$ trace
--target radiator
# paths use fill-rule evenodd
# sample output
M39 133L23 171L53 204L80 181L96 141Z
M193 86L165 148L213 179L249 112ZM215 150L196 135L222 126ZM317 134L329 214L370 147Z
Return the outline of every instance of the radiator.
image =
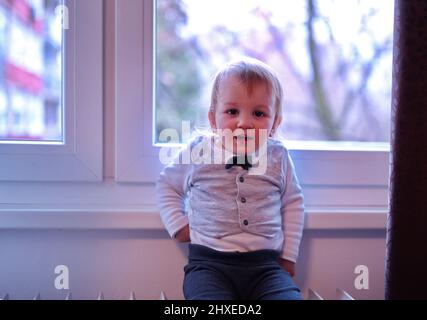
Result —
M345 291L341 289L337 288L336 290L335 299L333 300L355 300L352 296ZM311 289L309 289L308 292L308 296L307 300L324 300L317 292Z
M345 291L341 289L337 289L336 292L335 300L354 300L354 298L349 294ZM308 290L308 295L307 300L325 300L317 292L311 289ZM159 300L168 300L165 293L162 290L160 293ZM103 292L99 292L97 297L96 300L105 300ZM136 296L134 292L131 292L129 296L129 300L136 300ZM11 295L7 294L3 297L0 297L0 300L10 300L10 296ZM42 300L40 293L37 293L33 300ZM72 300L72 294L73 293L69 292L66 297L65 300Z
M162 290L159 297L159 300L168 300L165 293ZM99 292L97 297L96 300L105 300L103 292ZM136 300L136 296L134 292L131 292L128 300ZM0 297L0 301L3 300L10 300L10 296L11 295L7 294L3 297ZM31 300L42 300L40 293L37 293L33 299ZM65 298L65 300L72 300L72 294L70 291Z

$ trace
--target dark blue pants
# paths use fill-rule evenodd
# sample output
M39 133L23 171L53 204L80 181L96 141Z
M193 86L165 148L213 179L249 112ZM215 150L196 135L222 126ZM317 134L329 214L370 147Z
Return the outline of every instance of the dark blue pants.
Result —
M214 250L204 246L193 244L189 244L189 259L188 263L184 268L185 274L183 287L185 299L190 300L300 300L301 296L299 288L294 283L290 274L281 267L278 262L279 252L272 250L263 250L248 252L223 252Z

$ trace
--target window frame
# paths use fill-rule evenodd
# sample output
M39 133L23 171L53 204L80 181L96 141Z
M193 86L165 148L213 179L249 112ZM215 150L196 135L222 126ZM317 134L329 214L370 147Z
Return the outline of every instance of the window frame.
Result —
M154 121L153 100L155 90L154 86L155 46L155 0L140 1L136 0L129 0L125 2L116 2L117 16L117 50L116 55L117 77L116 89L117 95L116 107L117 119L117 147L116 180L123 182L154 182L163 166L160 162L158 156L160 148L152 145L154 134L153 125ZM343 186L363 189L370 188L388 188L388 174L389 149L386 145L379 148L370 148L359 144L358 150L344 150L331 144L327 148L315 147L308 147L302 143L298 144L292 143L289 149L295 164L300 182L303 186L316 188L331 186ZM131 32L136 29L144 32Z
M130 0L125 2L116 1L116 116L116 159L115 176L117 182L154 182L163 166L158 161L158 149L152 145L153 135L151 122L154 117L153 109L151 108L155 90L152 81L154 77L154 62L155 58L153 44L154 25L153 20L153 1ZM134 31L143 30L142 34Z
M51 229L76 230L165 230L156 208L154 182L163 166L159 161L158 148L151 146L153 113L151 100L153 96L152 78L153 72L152 52L153 28L152 22L153 2L145 0L74 0L79 4L78 9L84 9L79 25L82 37L95 42L95 50L78 55L88 62L84 65L75 62L75 66L81 69L75 79L86 76L82 94L94 93L94 98L87 100L77 96L80 100L75 102L76 119L72 122L87 134L93 133L100 136L90 137L91 142L78 140L89 138L83 134L77 136L75 147L62 151L64 156L81 166L86 165L78 158L81 153L93 154L96 161L92 173L74 180L69 177L54 177L50 180L38 172L27 172L28 179L0 181L0 230L47 230ZM331 181L328 176L310 178L309 172L302 172L305 166L318 163L313 157L319 158L331 168L337 154L324 151L297 149L291 146L291 150L303 188L306 206L306 229L351 230L384 229L387 215L388 187L382 174L375 172L378 168L385 171L383 157L389 152L362 152L361 157L368 160L365 169L373 164L375 175L369 182L358 176L359 184L347 184L342 181ZM102 57L102 17L103 8L111 14L114 6L115 16L115 39L105 38L107 45L115 44L115 67L110 52ZM19 160L28 161L30 155L41 150L39 145L33 150L31 145L8 147L25 147L21 153L17 149L14 155ZM39 154L53 166L61 159L57 148L47 148L45 153ZM105 106L105 115L102 114L102 96L114 90L114 109ZM67 167L67 161L62 161L67 176L76 175L74 167ZM345 151L338 160L349 160L354 162L351 152ZM317 183L323 179L329 179L327 184L307 184L311 178ZM106 22L106 37L113 33L112 26ZM138 30L151 31L151 40L145 41L147 35ZM114 75L115 89L110 91L110 79ZM88 114L84 107L93 102L93 108ZM108 105L113 104L109 94L104 97ZM102 73L107 77L106 85L102 86ZM104 142L102 136L102 126L103 120L105 124ZM102 160L105 164L105 169L102 173ZM108 121L115 118L114 126ZM4 156L0 152L0 165ZM8 170L18 168L11 165Z
M30 143L20 141L0 143L0 181L102 181L102 94L103 60L102 19L103 5L102 0L81 1L75 0L65 0L64 4L68 10L69 29L64 29L64 52L63 73L64 77L63 94L63 143L48 143L44 142Z

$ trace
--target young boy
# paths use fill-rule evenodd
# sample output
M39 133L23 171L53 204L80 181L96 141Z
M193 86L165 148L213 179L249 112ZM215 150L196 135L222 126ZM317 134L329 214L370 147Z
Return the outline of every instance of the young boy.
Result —
M215 299L219 300L234 299L301 299L300 291L292 280L302 235L304 220L303 196L288 152L281 142L272 138L281 122L283 89L275 73L266 65L258 60L246 58L226 64L216 75L212 91L211 105L208 116L214 136L199 136L161 173L157 183L157 200L162 220L171 236L180 242L192 241L189 245L189 262L185 267L184 294L186 299ZM194 150L207 145L204 151L209 150L213 152L224 151L219 157L215 154L215 161L191 161L187 163L178 163L189 153L194 157ZM257 172L263 160L265 169ZM188 211L184 204L188 198ZM258 163L254 160L258 154ZM218 159L225 161L219 164Z

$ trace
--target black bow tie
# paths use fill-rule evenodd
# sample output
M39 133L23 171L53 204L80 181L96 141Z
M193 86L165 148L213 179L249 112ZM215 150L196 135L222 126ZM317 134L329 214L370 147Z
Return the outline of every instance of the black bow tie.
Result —
M248 170L252 167L252 165L249 158L246 156L234 156L229 160L228 160L226 165L225 168L225 169L229 169L233 166L241 166L243 169Z

